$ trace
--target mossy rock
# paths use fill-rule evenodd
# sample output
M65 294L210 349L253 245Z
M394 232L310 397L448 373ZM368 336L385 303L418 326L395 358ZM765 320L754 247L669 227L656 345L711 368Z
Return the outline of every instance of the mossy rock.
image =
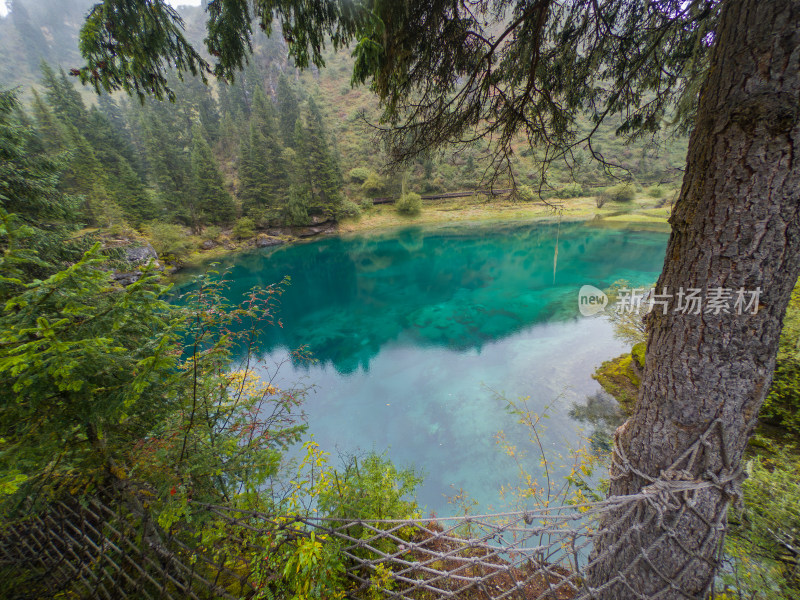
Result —
M641 380L639 374L638 357L635 362L633 353L628 353L607 361L600 365L593 375L606 392L613 396L620 404L625 415L631 413L636 401Z
M646 345L643 341L634 345L631 351L631 356L635 359L639 366L639 367L644 368L645 364Z

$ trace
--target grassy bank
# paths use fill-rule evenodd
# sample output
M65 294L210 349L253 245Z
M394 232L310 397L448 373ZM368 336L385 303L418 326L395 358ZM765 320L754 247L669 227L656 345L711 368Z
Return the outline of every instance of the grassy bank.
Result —
M513 201L506 199L488 199L482 196L454 199L426 201L419 215L411 217L399 214L392 205L378 205L368 210L357 220L349 219L339 224L339 233L360 233L399 226L439 224L466 221L503 221L553 219L559 216L566 220L586 220L595 219L608 226L644 229L668 230L669 204L659 208L661 200L644 195L640 195L630 202L608 202L601 208L597 208L595 197L587 197L552 200L553 206L540 203Z
M507 198L488 198L484 196L426 201L418 215L408 216L399 213L392 204L377 205L363 212L359 218L341 221L334 230L339 234L366 234L400 227L438 225L474 222L499 222L551 220L559 218L566 221L578 221L591 220L595 226L652 231L669 231L668 219L670 210L669 204L659 207L664 201L641 194L628 202L609 202L599 209L594 197L586 197L552 200L552 206L539 202L513 201ZM168 261L180 267L191 267L222 258L230 254L254 249L258 238L263 232L255 231L252 236L241 238L234 235L232 230L222 229L215 235L184 235L169 246ZM281 239L285 243L314 241L315 237L300 238L285 234ZM150 240L157 249L165 247L162 240Z

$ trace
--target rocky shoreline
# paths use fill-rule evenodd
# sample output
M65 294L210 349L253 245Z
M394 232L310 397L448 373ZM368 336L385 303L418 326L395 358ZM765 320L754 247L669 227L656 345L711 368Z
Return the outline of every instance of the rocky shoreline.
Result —
M216 254L228 253L250 249L259 249L294 243L322 235L338 233L338 225L336 221L318 218L305 226L293 226L271 227L258 231L253 237L235 242L230 234L220 236L220 240L205 240L199 244L193 256L189 260L162 258L147 239L139 235L131 235L108 237L103 244L104 250L118 250L121 255L114 258L112 270L112 280L122 286L127 286L138 281L142 274L142 268L154 260L155 268L167 275L172 275L189 266Z

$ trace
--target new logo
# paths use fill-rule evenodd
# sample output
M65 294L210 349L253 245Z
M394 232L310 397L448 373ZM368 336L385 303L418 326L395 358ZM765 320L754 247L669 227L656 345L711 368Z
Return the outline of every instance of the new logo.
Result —
M590 285L585 285L580 288L579 292L578 305L580 313L584 316L591 316L603 311L608 303L608 297L602 290Z

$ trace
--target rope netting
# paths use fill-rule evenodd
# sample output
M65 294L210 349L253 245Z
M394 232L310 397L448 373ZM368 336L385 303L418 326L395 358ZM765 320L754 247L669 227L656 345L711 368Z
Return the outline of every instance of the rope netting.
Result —
M281 571L259 568L285 544L311 538L333 546L345 565L348 596L356 598L391 598L399 600L461 600L631 598L695 598L708 582L697 584L696 572L714 573L718 562L728 503L735 493L737 474L719 472L700 478L691 475L696 459L709 442L705 435L674 464L636 494L609 498L601 502L477 516L419 518L407 520L370 520L306 516L278 517L260 512L195 503L192 507L194 526L162 527L151 519L146 500L128 486L81 499L69 498L51 503L47 509L23 519L4 523L0 531L0 579L13 588L12 599L55 597L119 599L236 598L273 597L268 591L282 576ZM200 522L214 522L216 536L198 535ZM602 585L591 588L592 570L607 570ZM718 494L721 499L709 513L708 493ZM617 453L616 473L625 472L625 457Z

